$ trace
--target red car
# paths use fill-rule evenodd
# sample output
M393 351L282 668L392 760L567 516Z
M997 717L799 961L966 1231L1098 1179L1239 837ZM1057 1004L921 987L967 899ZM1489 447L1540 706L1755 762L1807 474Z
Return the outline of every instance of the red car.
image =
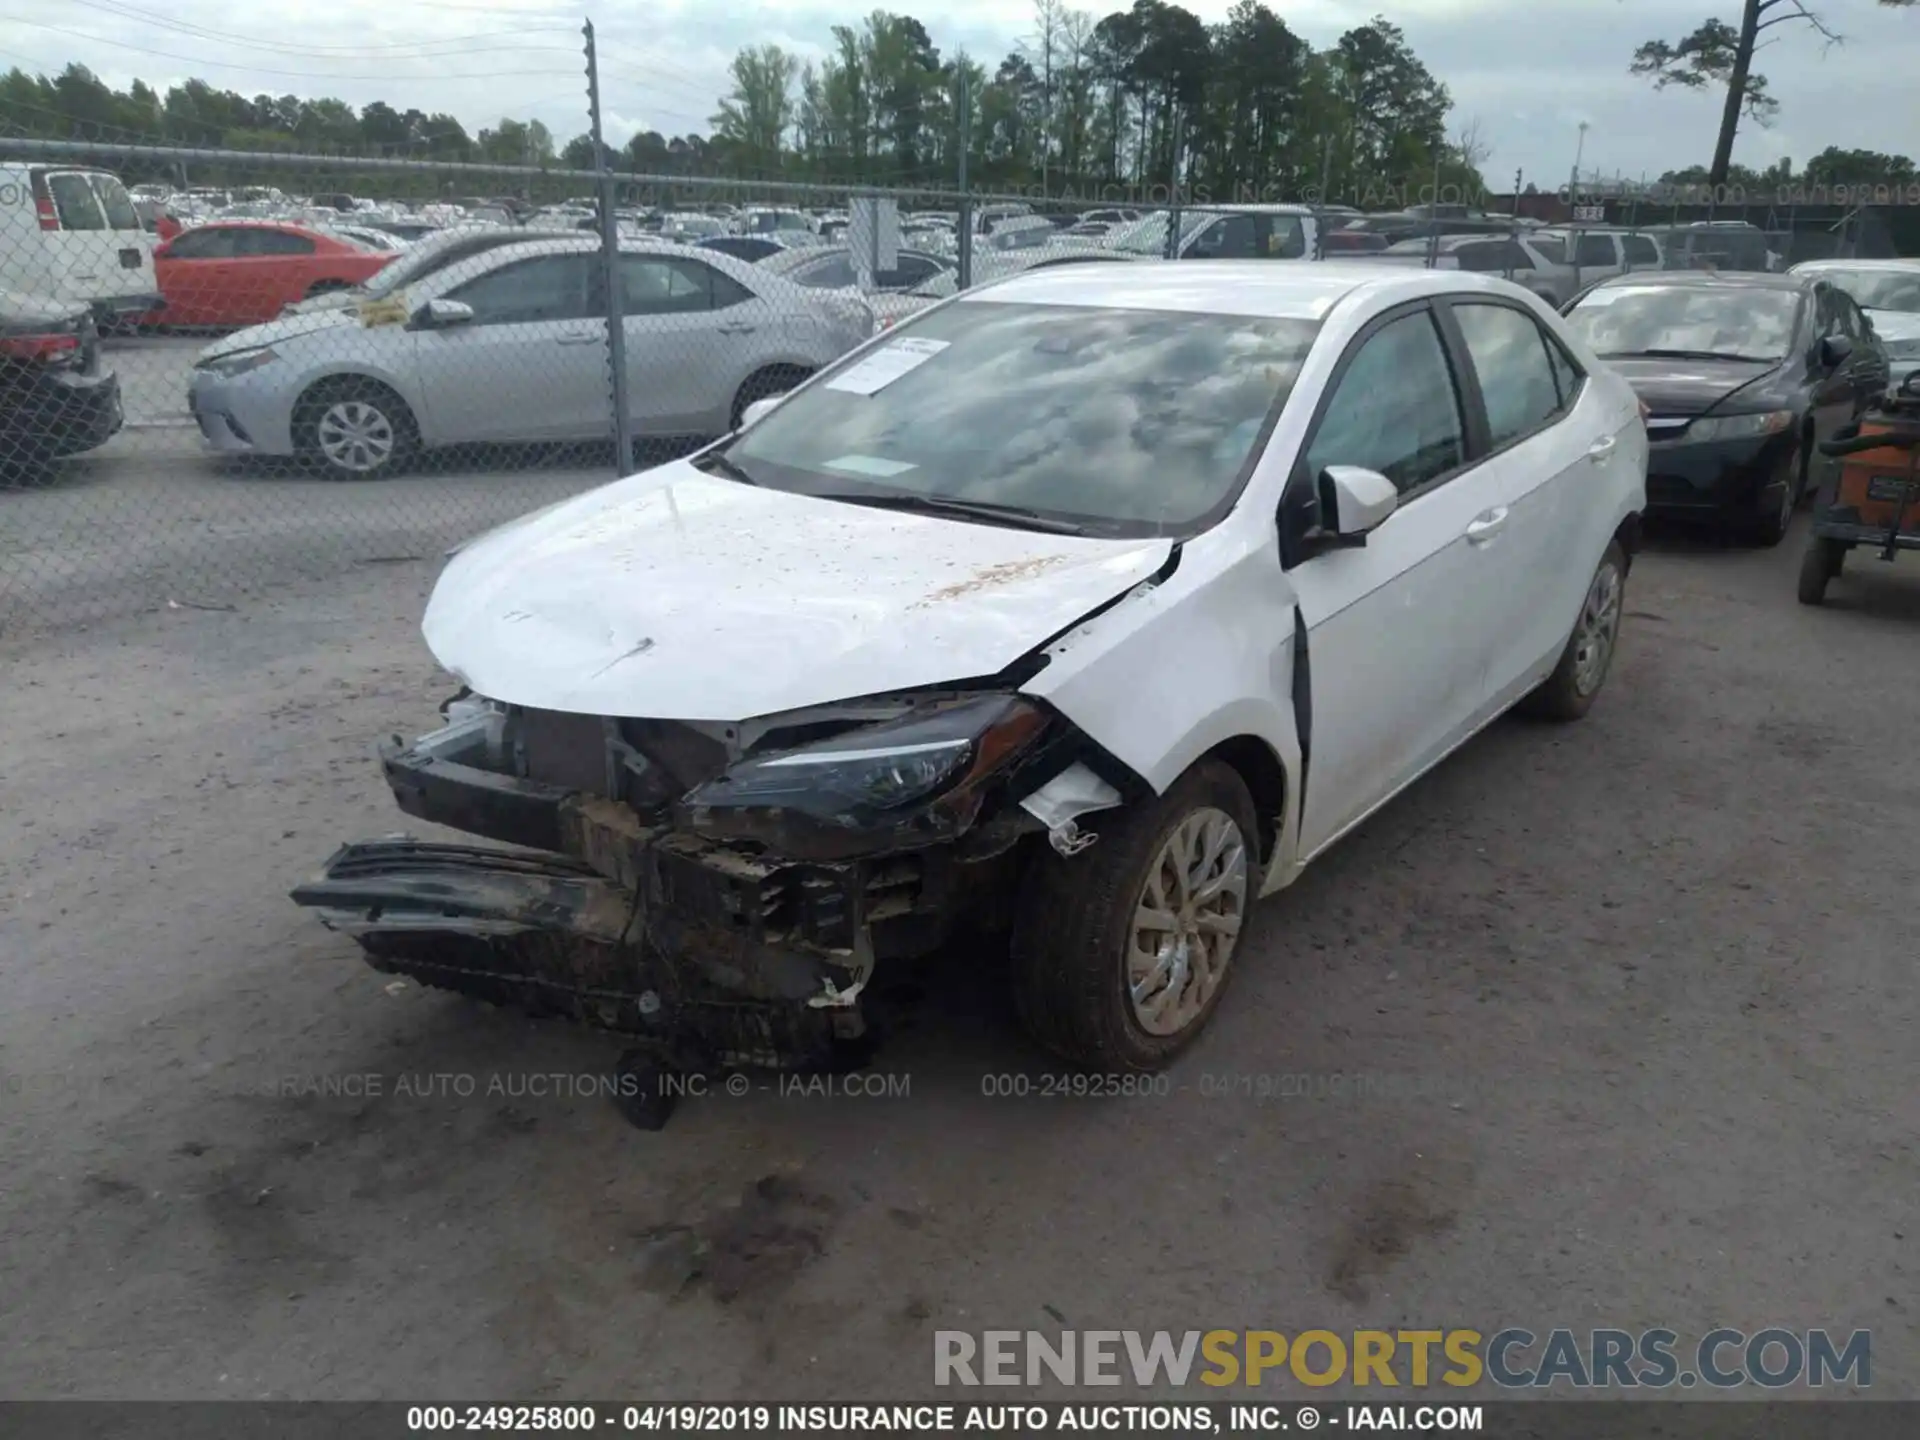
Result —
M285 305L325 291L348 288L368 278L394 258L392 252L375 252L308 226L276 221L215 221L184 231L155 248L155 272L165 308L146 317L148 322L182 326L241 327L273 320Z

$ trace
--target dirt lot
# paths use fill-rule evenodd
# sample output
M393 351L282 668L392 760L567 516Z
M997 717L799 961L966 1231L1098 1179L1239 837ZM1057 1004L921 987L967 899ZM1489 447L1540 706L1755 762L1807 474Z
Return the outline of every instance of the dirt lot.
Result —
M934 1329L1526 1325L1872 1329L1876 1396L1916 1397L1915 947L1905 858L1920 851L1920 785L1912 758L1920 568L1861 565L1824 612L1793 603L1797 537L1773 554L1669 544L1635 570L1623 657L1601 706L1576 728L1498 724L1262 911L1221 1018L1160 1098L986 1098L983 1078L1050 1070L1010 1026L995 955L954 955L881 1063L911 1093L884 1099L721 1094L686 1104L664 1134L635 1133L602 1097L555 1095L603 1072L614 1043L383 981L284 897L341 840L401 828L369 756L377 732L425 728L444 690L415 636L429 564L386 564L228 612L173 610L6 646L6 762L0 768L0 1287L9 1321L0 1388L9 1397L896 1398L931 1391ZM1309 1097L1218 1097L1214 1077L1314 1076Z

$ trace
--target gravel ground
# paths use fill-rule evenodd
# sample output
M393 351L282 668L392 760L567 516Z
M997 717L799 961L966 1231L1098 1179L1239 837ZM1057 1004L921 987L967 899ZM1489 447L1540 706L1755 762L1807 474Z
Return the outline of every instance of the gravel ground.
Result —
M1172 1094L1125 1099L986 1098L982 1080L1051 1069L1011 1027L998 955L953 955L879 1065L911 1093L883 1100L752 1093L687 1102L663 1134L630 1130L602 1097L531 1093L530 1077L600 1075L615 1043L383 980L284 898L342 840L401 828L369 754L376 733L426 728L444 690L415 635L430 564L366 566L350 584L297 579L232 611L173 610L0 644L10 695L0 790L0 1290L9 1320L0 1387L8 1397L894 1398L931 1393L934 1329L1502 1326L1871 1328L1877 1397L1920 1397L1915 1328L1914 951L1898 857L1920 851L1920 788L1910 759L1920 567L1859 564L1825 611L1793 603L1797 537L1771 554L1667 542L1635 569L1624 650L1603 702L1577 727L1497 724L1261 910L1217 1025L1172 1073ZM1213 1077L1348 1076L1344 1097L1218 1097Z

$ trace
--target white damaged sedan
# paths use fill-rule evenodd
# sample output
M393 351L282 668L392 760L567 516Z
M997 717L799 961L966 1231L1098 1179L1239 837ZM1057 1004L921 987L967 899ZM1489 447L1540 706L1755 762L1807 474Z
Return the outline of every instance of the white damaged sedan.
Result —
M361 943L378 969L628 1033L643 1070L833 1066L862 1049L888 978L966 928L1010 932L1017 1009L1040 1042L1095 1072L1151 1070L1194 1039L1222 1000L1250 908L1510 706L1570 720L1588 711L1609 674L1644 497L1647 443L1637 400L1543 304L1512 283L1467 273L1206 261L1036 270L942 302L749 414L739 433L689 459L613 483L480 537L453 557L427 608L425 641L462 688L442 729L383 755L401 809L518 850L387 840L346 846L294 898Z

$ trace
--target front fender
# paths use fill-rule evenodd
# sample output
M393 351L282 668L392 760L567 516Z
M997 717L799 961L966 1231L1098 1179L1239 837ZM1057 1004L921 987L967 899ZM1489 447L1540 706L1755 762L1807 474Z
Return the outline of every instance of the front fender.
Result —
M1238 543L1213 531L1182 548L1173 573L1157 584L1150 582L1046 647L1044 667L1021 688L1053 706L1154 790L1163 794L1195 761L1227 741L1249 736L1262 742L1279 762L1285 778L1285 810L1294 811L1300 788L1301 749L1292 696L1296 601L1274 545ZM1274 818L1281 841L1275 859L1289 860L1292 828L1283 814Z

